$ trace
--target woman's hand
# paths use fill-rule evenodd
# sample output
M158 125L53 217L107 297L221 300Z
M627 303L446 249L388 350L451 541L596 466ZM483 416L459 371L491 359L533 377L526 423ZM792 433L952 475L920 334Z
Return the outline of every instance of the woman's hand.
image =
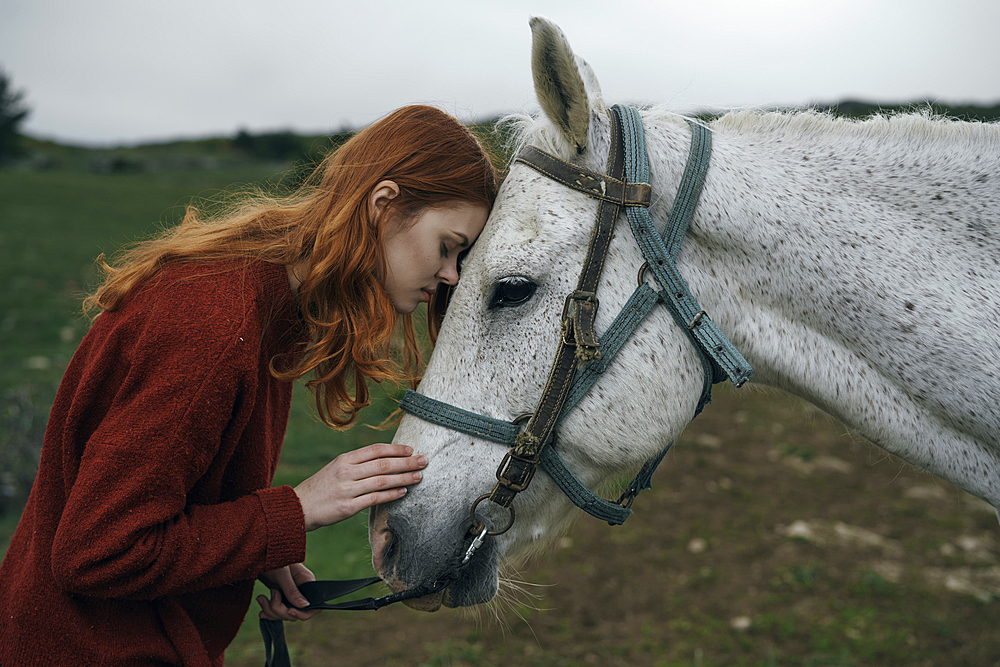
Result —
M257 601L261 607L260 618L272 620L288 621L307 620L318 614L320 610L306 611L289 606L288 602L297 607L306 607L309 603L296 586L303 582L315 580L315 575L301 563L297 563L262 574L257 578L271 590L271 596L270 600L264 595L258 596Z
M425 456L412 456L413 450L409 446L389 444L375 444L340 455L318 472L295 487L303 509L307 531L342 521L369 507L400 498L406 493L405 486L417 483L422 478L419 470L425 467L427 462Z

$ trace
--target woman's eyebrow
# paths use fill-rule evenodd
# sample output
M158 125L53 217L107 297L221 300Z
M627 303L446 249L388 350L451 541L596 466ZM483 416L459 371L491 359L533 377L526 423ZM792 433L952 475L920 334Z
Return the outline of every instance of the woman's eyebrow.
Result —
M459 237L461 237L462 241L459 247L465 248L469 247L470 243L468 237L464 233L458 232L453 232Z

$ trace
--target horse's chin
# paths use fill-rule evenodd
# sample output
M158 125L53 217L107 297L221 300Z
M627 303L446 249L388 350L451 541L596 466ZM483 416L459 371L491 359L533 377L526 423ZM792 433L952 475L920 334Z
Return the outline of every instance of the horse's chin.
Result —
M447 590L403 601L406 606L419 611L431 612L435 612L439 610L443 603L447 606L454 606L448 604L445 599Z
M463 604L455 599L450 588L424 596L403 601L403 604L415 610L429 612L437 612L442 606L450 608L456 608L462 606L470 606L476 604L481 604L487 601L469 602Z

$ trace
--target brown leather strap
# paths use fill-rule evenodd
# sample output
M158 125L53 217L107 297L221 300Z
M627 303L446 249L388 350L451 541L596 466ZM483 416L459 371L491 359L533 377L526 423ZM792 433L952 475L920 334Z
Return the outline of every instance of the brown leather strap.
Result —
M522 152L518 160L567 186L599 199L597 218L592 231L587 254L576 290L567 297L563 313L561 340L541 398L524 431L517 436L516 445L497 470L497 483L489 495L490 501L509 508L517 493L527 487L538 464L540 453L549 441L573 381L578 359L599 356L596 334L593 329L598 303L596 292L614 229L623 207L634 201L636 205L649 205L649 184L628 184L623 181L625 162L622 122L618 110L612 110L612 143L606 175L596 174L531 147ZM609 191L616 193L616 198L607 197ZM643 197L642 189L631 185L645 185Z
M565 186L584 193L591 197L631 206L649 206L651 198L651 185L646 183L627 183L617 178L591 171L561 159L534 146L525 146L514 161L522 163Z

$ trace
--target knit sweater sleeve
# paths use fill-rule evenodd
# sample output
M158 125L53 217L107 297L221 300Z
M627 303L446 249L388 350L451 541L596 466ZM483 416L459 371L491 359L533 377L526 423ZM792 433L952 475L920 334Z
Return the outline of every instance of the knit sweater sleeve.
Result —
M220 452L238 443L251 404L262 399L258 382L263 334L245 295L225 293L209 280L157 291L140 316L109 317L77 378L78 393L67 412L66 422L78 429L88 417L75 414L96 402L85 397L88 390L114 393L104 401L107 408L84 444L52 545L53 576L66 591L93 596L146 599L201 590L253 578L262 572L303 560L305 549L302 509L291 487L268 488L275 461L262 460L264 485L223 501L199 504L197 491L207 471L217 469Z

